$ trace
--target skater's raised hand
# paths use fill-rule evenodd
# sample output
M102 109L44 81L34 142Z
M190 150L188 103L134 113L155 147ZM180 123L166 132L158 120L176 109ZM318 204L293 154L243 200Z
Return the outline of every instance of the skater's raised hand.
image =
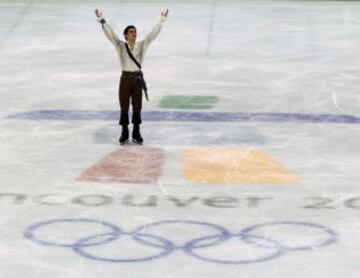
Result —
M95 14L98 19L103 18L103 14L97 9L95 9Z
M167 18L169 10L167 8L165 12L163 12L165 11L161 12L161 16Z

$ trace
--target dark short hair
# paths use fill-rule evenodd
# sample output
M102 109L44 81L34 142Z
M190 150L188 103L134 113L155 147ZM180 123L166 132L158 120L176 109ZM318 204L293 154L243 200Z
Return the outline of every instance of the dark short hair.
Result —
M129 29L135 29L136 31L136 27L134 25L131 25L127 26L124 30L123 34L126 39L126 35L128 34Z

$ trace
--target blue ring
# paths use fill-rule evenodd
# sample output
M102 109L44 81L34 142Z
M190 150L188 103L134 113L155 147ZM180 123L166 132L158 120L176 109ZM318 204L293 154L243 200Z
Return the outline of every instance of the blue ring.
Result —
M155 236L151 235L145 235L159 241L165 245L161 247L163 251L155 255L139 258L132 259L118 258L106 258L89 254L89 253L84 250L85 248L91 246L83 243L87 241L91 240L99 236L102 236L106 234L100 234L102 235L97 235L81 239L76 245L72 246L72 249L81 256L92 260L109 262L118 263L128 263L143 262L161 258L166 256L173 252L174 248L173 244L170 241L164 240L160 237ZM134 236L133 233L122 233L121 236L126 235ZM120 236L120 233L116 238L117 240ZM160 246L155 246L158 247Z
M203 261L215 263L220 264L230 264L234 265L243 264L249 264L262 262L271 260L276 258L286 253L285 252L285 251L277 241L270 239L258 236L253 236L251 237L256 237L266 241L271 242L275 244L276 248L274 248L275 252L271 254L260 257L255 259L243 260L228 260L212 259L198 254L194 252L194 248L192 248L184 249L184 252L193 257ZM234 237L238 237L242 239L245 236L240 233L238 234L233 234L229 237L226 240L230 239ZM209 237L203 237L205 238L200 238L192 241L191 244L194 245L199 241L207 239ZM250 244L246 241L243 241L248 244Z
M282 221L278 222L272 222L261 224L251 226L242 230L241 232L244 236L244 241L248 243L256 246L266 248L270 248L249 240L249 237L255 237L251 233L255 230L266 226L291 225L305 226L319 229L323 231L329 235L329 237L322 241L317 243L317 244L300 247L287 247L280 243L283 249L288 251L311 250L315 248L323 247L332 244L337 241L337 234L332 230L322 225L311 223L302 222L288 221Z
M46 226L51 225L55 223L63 222L68 223L77 222L94 223L103 225L112 229L112 234L120 234L122 233L121 229L117 227L117 226L107 222L88 219L60 219L58 220L52 220L40 222L33 225L32 225L25 230L23 234L27 239L34 241L40 244L49 246L66 247L72 247L78 243L76 242L69 244L59 243L43 240L38 239L34 234L37 229L43 226ZM104 241L106 242L93 243L87 245L89 246L100 245L109 241Z

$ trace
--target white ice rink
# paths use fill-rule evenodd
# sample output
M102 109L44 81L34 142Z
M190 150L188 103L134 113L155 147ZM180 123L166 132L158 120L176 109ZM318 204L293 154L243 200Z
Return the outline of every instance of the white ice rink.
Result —
M114 278L125 277L168 278L172 277L281 278L360 278L360 68L360 1L182 1L43 1L0 1L0 261L0 278ZM119 37L127 24L137 25L139 40L151 30L162 10L169 8L170 14L159 36L148 49L143 68L149 88L150 102L144 102L142 132L145 142L143 146L119 146L117 89L121 70L114 47L108 42L94 16L94 8L100 8Z

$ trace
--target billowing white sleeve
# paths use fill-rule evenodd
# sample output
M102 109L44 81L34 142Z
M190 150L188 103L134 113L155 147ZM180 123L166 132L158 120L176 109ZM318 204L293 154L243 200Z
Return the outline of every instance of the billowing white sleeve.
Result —
M165 16L161 16L158 22L153 28L150 32L144 39L144 41L145 45L149 45L158 35L160 32L164 22L165 22L166 18Z
M102 23L102 28L106 36L112 44L116 46L120 44L121 41L108 23L104 23L103 25Z

